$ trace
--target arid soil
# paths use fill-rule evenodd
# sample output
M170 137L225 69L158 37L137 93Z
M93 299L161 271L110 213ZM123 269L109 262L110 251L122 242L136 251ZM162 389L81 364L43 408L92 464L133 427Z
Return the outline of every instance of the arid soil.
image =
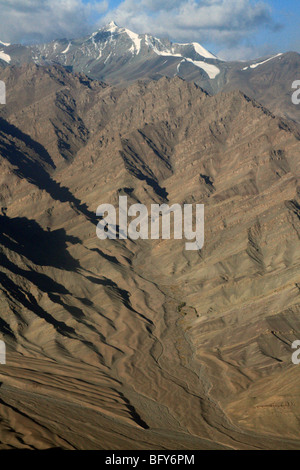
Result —
M291 362L293 340L300 339L300 163L299 126L279 118L238 90L210 96L196 85L177 78L135 83L122 90L66 72L63 68L28 66L1 69L0 77L7 85L7 105L0 107L0 338L7 344L7 364L0 367L0 449L46 449L299 449L300 368ZM185 240L99 240L96 235L96 208L103 203L118 205L119 195L127 195L129 203L205 204L205 243L202 251L185 251Z

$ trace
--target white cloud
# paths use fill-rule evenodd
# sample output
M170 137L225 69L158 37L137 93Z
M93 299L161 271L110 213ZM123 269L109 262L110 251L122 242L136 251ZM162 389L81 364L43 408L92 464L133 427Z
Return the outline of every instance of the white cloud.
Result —
M97 21L100 14L106 13L108 6L108 1L104 0L85 3L81 0L0 0L1 21L0 26L0 39L9 42L34 41L49 41L53 39L65 37L77 37L87 33L90 29L90 24L91 20Z
M150 33L160 37L168 37L173 40L184 42L196 41L202 43L215 52L221 51L222 56L228 59L247 58L259 55L263 51L252 46L251 39L259 28L274 27L271 9L266 0L123 0L116 9L109 10L109 0L0 0L1 21L0 26L0 40L8 42L47 42L54 39L66 37L71 38L82 36L111 20L115 20L120 26L125 26L139 33Z
M272 46L268 45L256 46L238 45L233 48L231 47L227 48L223 48L216 53L218 57L224 60L236 61L251 60L262 57L271 55L277 53Z
M262 1L246 0L177 0L173 1L149 0L125 0L114 10L109 12L104 20L113 19L120 25L127 27L141 33L149 32L158 36L164 36L168 35L171 39L179 41L195 41L213 44L218 48L239 46L244 39L248 37L260 27L274 26L270 5Z

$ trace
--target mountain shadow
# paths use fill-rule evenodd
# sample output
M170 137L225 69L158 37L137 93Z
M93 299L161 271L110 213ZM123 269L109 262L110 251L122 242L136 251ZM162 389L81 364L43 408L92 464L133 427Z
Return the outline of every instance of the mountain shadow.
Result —
M4 158L12 165L16 167L14 171L20 178L24 178L30 183L47 192L53 199L62 203L68 202L72 208L86 217L90 221L96 225L97 221L96 215L92 212L88 210L87 206L74 196L68 188L60 186L61 185L52 179L46 168L48 167L50 171L55 168L54 163L44 147L33 140L14 126L2 118L0 118L0 155Z
M0 245L1 245L15 252L31 261L35 264L41 266L49 266L70 271L77 270L80 266L79 262L72 257L67 249L67 243L76 244L81 243L78 238L66 235L65 229L61 229L51 232L45 231L36 221L25 218L10 218L5 215L0 215ZM39 283L41 284L45 283L45 279L40 278Z

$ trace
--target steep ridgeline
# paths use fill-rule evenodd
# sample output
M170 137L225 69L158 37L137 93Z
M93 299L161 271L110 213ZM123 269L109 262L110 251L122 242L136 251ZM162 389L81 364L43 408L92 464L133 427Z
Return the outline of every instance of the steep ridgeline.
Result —
M42 67L34 65L6 68L0 72L0 79L7 83L7 106L0 109L0 204L1 208L0 259L0 338L7 344L7 366L0 366L0 448L131 449L233 449L299 448L299 369L291 363L291 343L300 337L299 311L300 163L299 128L277 117L238 91L210 96L196 85L177 78L133 83L129 88L115 88L66 71L62 66ZM96 236L96 208L101 203L118 204L119 195L127 195L129 203L203 203L205 207L205 244L202 252L186 252L184 240L99 240Z
M246 62L225 62L196 42L181 44L172 42L167 39L160 39L149 34L137 34L112 22L106 26L83 38L67 39L59 39L47 44L30 46L12 45L0 41L0 68L10 65L19 65L31 62L41 65L61 64L71 71L82 73L94 79L101 80L111 84L125 86L139 79L157 80L164 76L171 77L178 76L186 80L196 83L211 94L231 90L239 89L252 98L260 102L276 114L300 122L300 108L291 104L292 84L298 77L300 70L300 55L296 53L277 54Z

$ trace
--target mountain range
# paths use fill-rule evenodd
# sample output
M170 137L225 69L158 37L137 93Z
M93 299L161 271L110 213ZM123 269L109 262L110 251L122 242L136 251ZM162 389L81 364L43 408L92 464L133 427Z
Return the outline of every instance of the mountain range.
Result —
M133 36L113 23L85 40L56 42L43 46L16 46L2 44L0 78L6 85L8 103L0 108L0 338L7 346L7 364L0 367L0 449L164 449L299 449L300 387L299 366L293 365L291 344L300 337L300 128L297 119L298 107L285 107L289 80L297 74L299 54L286 53L260 65L223 62L196 44L178 45L145 36ZM129 204L205 204L205 244L201 251L187 252L184 240L99 240L96 235L98 205L108 203L118 206L119 195L127 196ZM270 103L270 109L239 88L239 77L248 77L243 83ZM221 73L209 79L208 68L217 67ZM285 69L290 73L283 87ZM264 94L273 80L268 96Z
M103 81L113 85L127 85L139 79L157 80L164 76L172 77L177 76L196 83L211 94L239 89L252 98L258 101L275 113L300 122L298 109L291 103L292 83L297 77L297 71L300 67L300 54L292 52L242 62L230 62L222 60L199 44L194 42L183 44L174 43L167 39L160 39L148 34L137 34L125 28L119 27L114 21L88 36L74 40L60 39L47 44L28 46L16 45L0 42L0 62L2 66L32 63L39 65L61 65L72 71L85 74L91 78Z

